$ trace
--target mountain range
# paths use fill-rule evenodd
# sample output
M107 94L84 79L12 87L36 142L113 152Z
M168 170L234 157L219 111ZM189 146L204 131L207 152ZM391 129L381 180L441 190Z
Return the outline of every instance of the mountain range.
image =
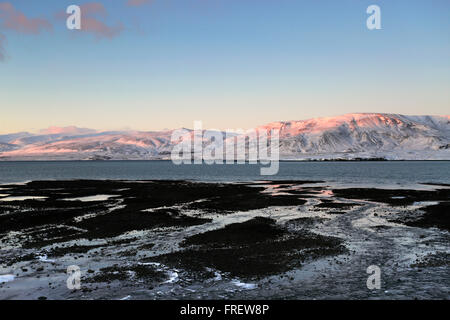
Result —
M388 160L450 160L450 116L415 116L379 113L355 113L332 117L317 118L305 120L274 122L255 128L259 130L280 129L280 159L289 160L322 160L343 159L347 160L380 158ZM91 129L72 127L51 127L36 133L23 132L0 135L0 160L143 160L170 159L170 153L175 144L171 139L173 130L144 132L140 131L99 131ZM221 143L225 141L213 142L204 139L202 144ZM227 137L233 136L239 138L239 133L232 133ZM185 129L191 135L193 130Z

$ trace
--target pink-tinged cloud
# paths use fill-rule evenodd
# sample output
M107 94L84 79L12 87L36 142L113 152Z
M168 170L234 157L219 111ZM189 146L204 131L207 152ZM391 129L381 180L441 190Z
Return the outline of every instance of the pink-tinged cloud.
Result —
M97 38L112 38L118 35L122 32L124 28L122 23L119 23L115 26L109 26L95 18L86 17L81 19L81 24L82 26L81 31L95 34Z
M93 2L91 3L86 3L80 6L81 10L82 13L86 15L99 15L106 16L107 14L106 9L102 3Z
M0 2L0 27L18 32L29 34L39 34L43 30L51 30L52 26L50 22L45 19L39 18L29 18L25 16L22 12L16 10L13 5L9 2Z
M127 3L128 6L140 6L151 2L153 0L128 0Z

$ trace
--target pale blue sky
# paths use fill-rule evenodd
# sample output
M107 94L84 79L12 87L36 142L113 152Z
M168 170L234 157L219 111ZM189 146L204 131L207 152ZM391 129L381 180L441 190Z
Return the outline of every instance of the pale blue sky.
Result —
M413 114L450 114L450 2L446 0L369 0L154 0L149 4L138 7L126 6L127 0L96 1L103 3L108 15L95 17L109 26L123 25L123 31L113 38L98 38L92 33L66 30L64 21L54 16L71 4L83 4L87 1L67 0L13 0L11 4L28 18L45 18L54 26L52 31L43 30L38 34L29 34L5 26L0 18L0 32L6 39L3 45L6 59L0 62L0 133L52 127L74 125L99 129L120 129L157 130L165 128L192 127L194 120L203 120L205 128L247 128L273 121L293 120L355 112L383 112ZM369 31L366 27L366 8L373 3L379 5L382 13L382 30Z

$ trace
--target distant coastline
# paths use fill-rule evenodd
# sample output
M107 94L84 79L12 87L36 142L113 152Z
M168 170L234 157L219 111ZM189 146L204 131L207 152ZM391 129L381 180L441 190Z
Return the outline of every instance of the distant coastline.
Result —
M37 134L24 132L0 135L0 160L170 160L174 150L180 149L187 158L209 158L220 161L226 157L236 160L249 158L250 151L254 152L261 139L256 136L256 132L268 132L279 137L267 144L267 154L271 154L275 144L276 158L282 161L358 161L409 160L450 160L450 116L412 116L396 114L376 113L361 114L355 113L332 117L293 121L281 121L271 123L241 132L194 129L182 129L184 133L180 135L179 130L153 131L113 131L103 132L91 129L72 127L46 129ZM204 148L208 149L207 153L194 148L196 142ZM255 158L264 158L263 154ZM238 154L238 150L245 153Z
M446 162L450 161L450 159L397 159L375 158L357 158L353 159L280 159L279 162ZM169 159L50 159L46 160L38 159L13 159L15 160L8 159L4 159L0 158L0 162L65 162L173 162ZM235 160L233 164L238 164Z

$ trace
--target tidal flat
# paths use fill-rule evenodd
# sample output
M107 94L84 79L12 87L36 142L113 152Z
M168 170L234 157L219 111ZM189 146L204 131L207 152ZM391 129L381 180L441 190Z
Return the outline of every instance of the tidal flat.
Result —
M424 185L423 189L339 188L324 181L301 181L293 180L220 183L167 180L134 181L118 180L68 180L64 181L34 181L21 184L2 185L0 197L0 299L450 299L450 243L449 224L450 188L446 185ZM381 288L373 291L367 288L367 267L375 265L381 269ZM81 272L80 289L67 289L68 266L78 266Z

